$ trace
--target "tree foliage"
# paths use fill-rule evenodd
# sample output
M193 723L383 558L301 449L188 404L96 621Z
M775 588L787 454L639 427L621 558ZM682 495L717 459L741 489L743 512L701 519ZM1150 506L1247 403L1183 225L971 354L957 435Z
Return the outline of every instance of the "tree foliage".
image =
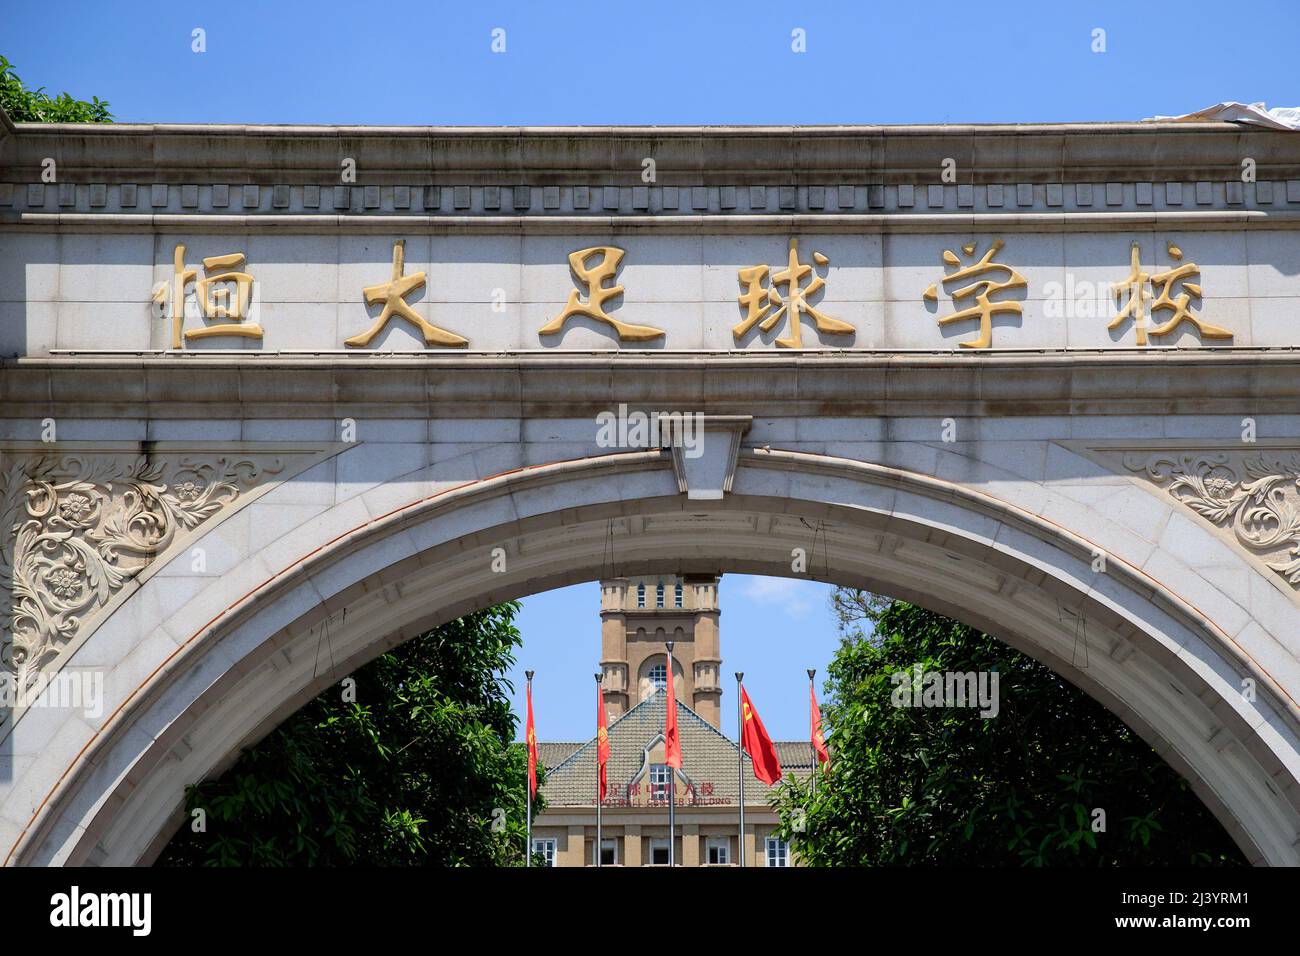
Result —
M812 865L952 864L957 865L1241 865L1241 852L1180 776L1118 718L1041 663L972 628L905 602L873 603L864 595L840 594L834 609L862 608L862 615L841 614L846 637L829 668L824 716L832 759L830 772L819 776L814 795L805 782L787 781L775 798L783 830L803 860ZM924 672L998 672L999 706L996 717L984 718L977 707L895 707L896 672L911 672L918 663ZM1095 809L1105 811L1105 832L1095 832Z
M456 620L405 643L355 672L355 703L345 702L338 684L313 700L262 741L244 752L229 772L187 790L187 818L158 861L163 865L258 866L319 865L521 865L525 838L526 750L514 741L517 724L507 694L513 689L504 677L522 640L513 622L520 606L509 602ZM206 832L194 833L192 811L202 808L206 815Z
M78 122L109 123L114 119L108 109L109 104L94 97L89 102L75 99L67 92L51 98L43 89L28 90L15 72L12 64L4 57L0 55L0 105L13 122L41 122L74 123Z

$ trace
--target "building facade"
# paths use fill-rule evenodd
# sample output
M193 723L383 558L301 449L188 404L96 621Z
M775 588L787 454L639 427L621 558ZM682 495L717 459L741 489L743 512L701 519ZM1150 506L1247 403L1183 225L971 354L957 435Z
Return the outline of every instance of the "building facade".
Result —
M670 857L667 813L670 769L664 762L664 728L667 705L667 641L673 641L672 659L683 767L675 773L673 855L678 866L740 866L742 852L739 816L742 772L744 808L743 861L746 866L795 866L789 844L777 835L779 816L767 805L771 788L756 778L747 755L740 770L737 744L723 733L718 576L650 575L601 580L602 689L609 721L610 758L606 766L607 794L601 805L600 859L602 865L635 866L668 865ZM595 738L584 742L539 744L539 756L548 773L542 791L547 807L533 823L533 848L555 866L594 866L597 852L597 773ZM812 754L808 742L775 742L784 774L808 774Z

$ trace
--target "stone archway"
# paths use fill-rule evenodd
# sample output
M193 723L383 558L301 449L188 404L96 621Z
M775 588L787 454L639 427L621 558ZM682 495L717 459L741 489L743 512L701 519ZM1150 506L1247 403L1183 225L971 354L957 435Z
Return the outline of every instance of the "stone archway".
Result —
M123 642L106 620L74 654L119 655L107 718L96 728L29 711L29 736L48 743L8 801L29 800L35 812L4 841L7 864L130 864L151 861L178 823L184 785L215 772L321 689L398 641L489 603L617 573L749 573L792 577L791 553L805 548L810 578L869 588L919 603L990 632L1053 667L1124 719L1185 777L1254 863L1295 864L1300 797L1300 725L1295 674L1242 649L1217 613L1196 608L1201 572L1181 564L1137 566L1115 556L1105 574L1095 573L1090 527L1070 527L966 484L898 468L807 452L732 448L737 455L721 496L698 500L682 495L684 476L662 450L615 453L508 471L427 495L396 481L381 492L389 507L356 510L345 500L278 546L241 554L226 575L170 613L166 622L180 640ZM146 628L165 576L153 575L115 611L135 604L132 629ZM1077 662L1078 621L1084 621L1091 651L1085 668ZM319 667L322 629L328 628L333 666ZM291 500L292 479L267 492L266 501ZM1242 679L1255 681L1255 700L1241 694ZM505 553L505 571L493 569L497 549Z

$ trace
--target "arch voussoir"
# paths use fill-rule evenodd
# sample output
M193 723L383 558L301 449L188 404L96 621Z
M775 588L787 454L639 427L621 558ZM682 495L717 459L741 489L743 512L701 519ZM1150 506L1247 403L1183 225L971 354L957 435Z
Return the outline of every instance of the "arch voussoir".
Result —
M683 573L739 572L793 577L790 554L820 534L804 577L887 592L964 620L1043 661L1130 723L1192 786L1254 862L1300 862L1296 844L1300 769L1286 759L1300 751L1300 721L1291 699L1267 672L1171 586L1116 558L1114 572L1099 581L1088 570L1093 551L1085 535L976 490L896 469L805 452L742 451L732 492L719 500L692 501L679 494L667 456L657 451L616 454L515 470L414 499L318 541L304 532L296 554L281 546L282 566L266 568L261 584L241 593L200 595L196 604L224 609L202 621L84 744L85 759L73 760L10 848L10 863L136 863L150 860L178 822L184 786L219 771L278 722L338 678L413 634L489 604L609 574L662 570ZM1074 620L1062 608L1087 616L1090 660L1078 661ZM1253 703L1234 695L1234 678L1255 675L1261 692ZM506 569L493 571L494 548L507 553ZM320 659L326 629L330 656Z

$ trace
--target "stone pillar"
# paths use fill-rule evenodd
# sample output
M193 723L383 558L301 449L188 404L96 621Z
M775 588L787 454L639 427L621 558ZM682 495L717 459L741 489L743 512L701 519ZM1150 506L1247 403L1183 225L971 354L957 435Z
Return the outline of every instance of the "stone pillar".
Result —
M701 844L699 830L699 825L683 825L681 840L682 849L681 864L687 867L699 867L701 862L700 858Z
M624 578L601 581L601 626L602 654L601 667L603 674L602 690L608 717L611 721L627 712L630 706L629 689L629 673L626 636L627 624L623 611L627 597L628 580Z
M714 576L688 576L683 580L695 608L694 623L693 699L690 706L703 718L716 728L721 729L721 698L722 694L720 640L720 613L717 597L718 578Z
M567 832L567 839L562 858L557 861L557 865L568 867L582 867L586 861L584 860L585 842L585 826L569 826Z
M642 854L641 850L642 844L641 829L640 825L625 825L624 830L624 865L630 867L640 867L642 863Z
M760 843L755 825L747 820L745 826L744 834L745 846L745 867L757 867L766 865L766 860L760 856L759 849Z
M697 645L694 666L694 683L693 708L698 714L716 728L720 730L722 689L720 680L721 660L718 650L717 617L715 613L699 617L696 625Z

